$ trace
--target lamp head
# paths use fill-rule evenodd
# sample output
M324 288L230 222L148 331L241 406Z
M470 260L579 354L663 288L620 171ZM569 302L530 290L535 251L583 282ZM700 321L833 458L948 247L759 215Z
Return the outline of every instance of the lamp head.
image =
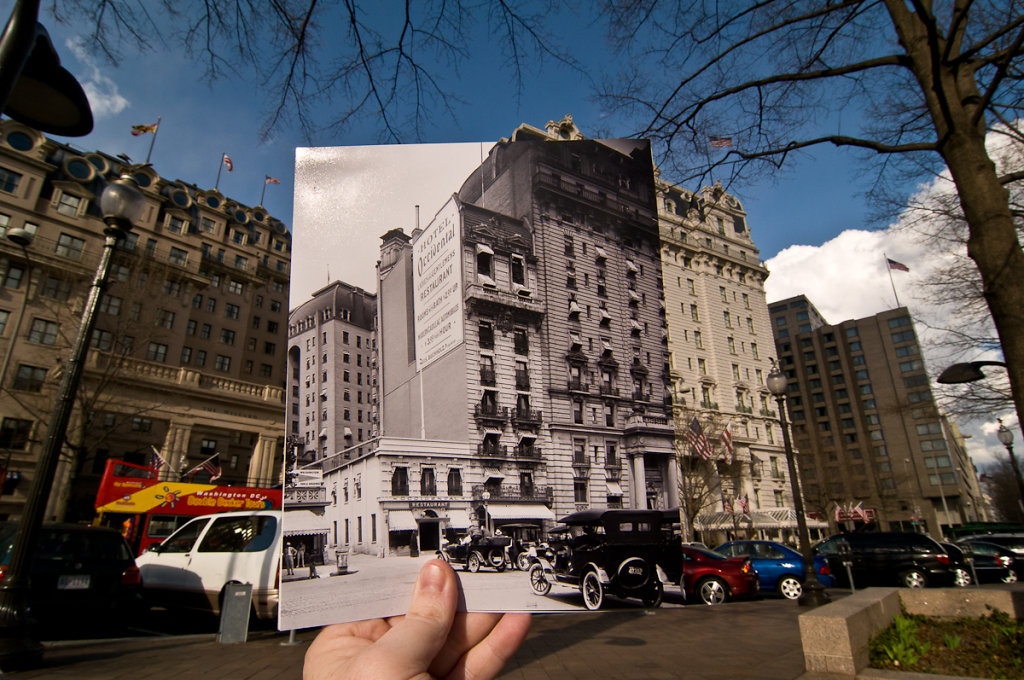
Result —
M1005 367L1005 363L996 361L979 361L975 362L957 363L950 366L943 371L937 379L937 382L941 384L956 384L972 382L985 378L985 374L981 371L981 367L986 366L1001 366Z
M773 396L779 398L785 395L788 387L788 379L778 366L774 359L772 361L772 369L766 377L766 385Z
M1008 447L1012 446L1014 437L1012 431L1005 427L1001 419L998 419L999 424L999 428L996 433L998 439L1004 446Z
M130 231L134 223L141 217L145 204L145 198L136 181L131 175L125 173L121 177L107 185L100 196L100 207L103 219L107 224L109 229L122 236Z

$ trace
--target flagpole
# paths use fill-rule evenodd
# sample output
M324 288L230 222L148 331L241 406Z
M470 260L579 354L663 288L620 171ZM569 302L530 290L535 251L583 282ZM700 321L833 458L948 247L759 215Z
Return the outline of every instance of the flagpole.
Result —
M219 185L219 181L224 164L224 157L226 156L226 152L222 152L222 157L219 163L217 177L215 183L215 191L218 190Z
M148 152L146 157L145 164L149 165L151 156L155 142L159 129L159 125L163 117L158 116L157 122L154 129L153 134Z
M267 179L269 179L269 175L265 175L265 178L261 192L260 199L258 205L262 206L265 195L266 185L267 187Z
M901 306L899 302L898 295L894 284L894 280L891 271L893 270L889 264L889 260L886 253L883 252L883 256L885 260L885 264L888 274L894 295L896 303L897 308Z

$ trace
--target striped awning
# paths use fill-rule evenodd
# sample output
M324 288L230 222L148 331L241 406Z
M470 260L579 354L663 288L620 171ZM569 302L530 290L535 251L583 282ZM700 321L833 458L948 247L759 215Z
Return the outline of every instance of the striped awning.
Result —
M283 536L299 536L326 535L330 528L329 522L324 517L307 510L288 510L283 513Z

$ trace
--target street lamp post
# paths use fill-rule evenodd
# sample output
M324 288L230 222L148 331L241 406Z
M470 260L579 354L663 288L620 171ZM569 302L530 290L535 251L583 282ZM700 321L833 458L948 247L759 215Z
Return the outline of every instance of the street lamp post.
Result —
M1001 419L999 419L999 428L996 434L1000 442L1006 447L1018 488L1018 506L1024 514L1024 483L1019 466L1013 451L1013 433L1003 424Z
M817 578L806 519L801 488L787 422L785 402L788 385L788 380L773 360L773 367L766 379L768 389L776 399L779 409L779 420L782 432L797 520L800 548L804 564L804 575L803 592L798 601L799 606L815 607L828 603L831 599Z
M7 569L0 590L0 662L17 663L37 657L41 654L41 646L32 636L26 611L29 571L75 398L80 381L99 304L105 290L113 252L118 241L126 236L135 220L139 218L145 205L145 198L132 177L126 174L107 185L100 197L100 208L106 225L104 247L83 311L80 325L67 362L30 491L27 498Z

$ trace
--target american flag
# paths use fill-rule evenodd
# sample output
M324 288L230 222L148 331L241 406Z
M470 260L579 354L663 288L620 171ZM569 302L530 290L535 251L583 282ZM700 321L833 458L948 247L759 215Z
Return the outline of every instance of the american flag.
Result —
M723 495L722 497L724 513L725 512L729 514L734 514L733 503L729 500Z
M732 462L734 452L731 433L731 424L727 424L722 433L721 437L724 448L725 456L725 461L727 464Z
M140 136L144 134L151 133L155 134L158 129L159 122L158 122L151 125L139 124L132 126L131 131L132 136Z
M276 178L268 176L265 176L265 184L271 184L278 185L280 184L280 180Z
M887 258L887 265L890 270L896 270L906 272L910 272L909 268L905 265L897 261Z
M737 498L737 501L743 514L748 515L750 514L749 503L749 499L747 494L741 499Z
M223 155L223 163L227 168L230 173L233 169L233 163L231 159L225 152Z
M168 464L155 447L151 446L151 450L152 452L149 466L158 472Z
M688 428L684 433L685 438L692 448L702 459L707 460L711 458L713 454L712 449L695 415L691 421Z
M187 474L189 478L203 471L210 473L210 482L214 481L222 475L222 469L219 460L219 454L215 454L190 470Z

